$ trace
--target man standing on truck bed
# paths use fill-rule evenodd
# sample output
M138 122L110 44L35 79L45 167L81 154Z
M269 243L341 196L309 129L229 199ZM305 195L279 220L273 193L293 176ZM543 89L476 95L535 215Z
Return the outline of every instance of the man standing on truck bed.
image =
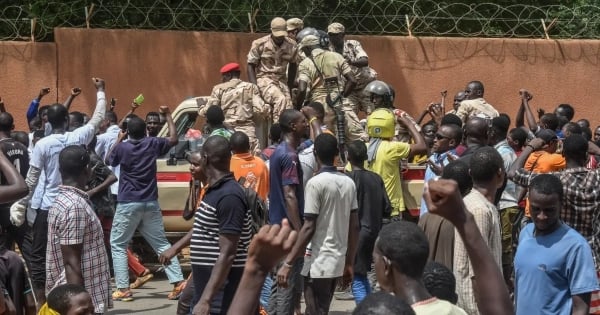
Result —
M120 164L120 181L116 211L113 221L111 236L111 245L116 285L117 289L112 296L113 300L132 300L132 293L130 289L127 260L127 246L137 229L158 255L168 249L170 245L166 238L161 211L158 201L158 193L156 175L157 170L155 161L158 157L167 153L171 147L175 146L178 142L177 132L168 108L162 105L159 110L166 115L170 138L152 137L146 136L146 123L140 118L135 116L130 119L125 133L121 133L117 142L111 149L108 155L108 162L114 167ZM168 298L177 299L182 289L183 277L178 260L175 256L165 269L167 276L174 287ZM129 141L123 142L126 135Z
M270 107L265 104L259 93L258 87L254 84L240 80L240 68L238 63L228 63L220 69L222 76L222 83L213 87L209 103L199 109L199 114L206 117L206 112L211 105L218 105L223 110L225 118L225 123L231 128L245 133L250 138L251 152L255 155L259 155L262 147L266 147L266 143L259 144L256 134L255 121L257 120L264 121L270 112Z
M292 101L290 91L293 87L296 76L298 54L297 53L296 43L288 37L286 20L280 17L276 17L271 22L271 34L260 38L252 42L252 45L247 58L247 63L248 77L250 82L256 84L264 101L271 106L272 110L271 118L273 123L277 122L283 110L292 108ZM267 125L262 124L257 127L259 136L261 143L266 143L266 136L268 129Z

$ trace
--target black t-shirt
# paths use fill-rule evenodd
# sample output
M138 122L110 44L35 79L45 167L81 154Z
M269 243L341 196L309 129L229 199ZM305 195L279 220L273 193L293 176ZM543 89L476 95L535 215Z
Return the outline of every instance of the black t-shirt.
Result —
M0 149L21 175L24 179L26 177L29 167L29 157L27 149L23 144L10 138L0 139ZM2 227L6 227L10 225L10 211L8 211L12 203L0 204L0 224ZM0 173L0 186L8 184L5 175Z
M348 176L352 178L356 186L357 193L358 211L361 233L366 232L373 237L376 238L382 226L382 219L391 215L391 205L385 189L383 181L379 175L373 172L366 170L357 170L348 173Z

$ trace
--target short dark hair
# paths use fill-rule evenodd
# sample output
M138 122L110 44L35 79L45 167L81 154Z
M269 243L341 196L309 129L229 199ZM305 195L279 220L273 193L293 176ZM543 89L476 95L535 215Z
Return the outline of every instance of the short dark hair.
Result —
M558 128L559 124L559 120L557 116L555 114L551 113L546 113L540 118L540 122L546 125L546 129L556 130Z
M160 119L160 114L157 112L151 111L152 112L148 112L146 115L146 119L147 121L148 117L156 117Z
M306 106L308 106L314 109L317 115L317 118L322 119L324 119L325 113L324 105L322 103L318 102L311 102Z
M475 80L470 82L469 81L468 85L473 85L475 89L479 90L483 96L484 92L484 86L482 82L477 80Z
M245 133L240 131L235 131L231 136L229 140L231 146L231 150L235 153L245 153L249 152L250 148L250 144L249 137Z
M469 165L465 162L461 160L456 160L447 164L444 168L442 172L442 179L451 179L457 182L461 195L464 196L470 192L473 186L473 182L471 177L469 174Z
M105 119L109 121L109 122L114 124L118 123L118 118L116 113L112 111L107 111L105 115Z
M463 138L463 131L461 127L455 124L444 124L439 128L443 127L451 129L450 130L450 135L451 139L454 139L457 144L457 145L461 143Z
M458 127L462 128L463 124L462 120L457 115L453 114L446 114L446 115L442 117L441 124L442 125L449 125L453 124L458 126Z
M493 131L496 139L505 138L509 129L510 125L510 118L505 114L501 114L501 115L492 119L492 126L491 128Z
M587 156L589 145L588 141L582 135L578 134L572 134L563 140L563 154L565 158L570 159L579 159L586 160Z
M70 302L70 298L79 294L87 292L83 286L75 284L64 284L56 287L49 292L47 299L47 303L49 308L61 314L67 314L71 307Z
M57 104L50 105L48 108L47 113L47 117L48 121L52 126L53 127L63 127L64 123L66 123L68 119L68 111L64 105L56 103Z
M470 163L470 172L473 182L483 182L490 181L497 174L498 170L504 171L504 164L503 160L501 156L496 149L489 147L482 147L474 152L471 158Z
M272 142L279 143L281 140L281 134L282 132L281 127L279 123L275 123L271 125L269 132L269 136Z
M557 105L557 109L561 108L562 109L565 111L565 116L569 121L573 119L575 111L573 107L570 104L564 103Z
M562 203L563 197L563 187L562 183L559 178L554 175L550 174L539 174L530 181L529 190L538 192L545 195L549 195L556 194L560 202Z
M83 146L79 145L71 145L66 147L60 152L59 157L59 168L62 178L74 178L80 176L85 170L89 164L90 158L88 153Z
M40 106L38 110L38 117L42 118L41 117L43 113L43 112L47 112L50 106L51 105L42 105L44 106Z
M319 160L325 164L330 166L334 164L335 157L339 152L338 145L336 137L330 134L326 133L322 133L316 137L314 144L314 149L315 153Z
M144 120L137 116L132 116L134 117L129 117L127 121L127 130L128 136L129 136L133 139L141 139L145 136L146 130L146 124Z
M28 134L26 132L22 131L15 131L11 132L11 138L21 143L25 146L28 147L30 143ZM45 132L44 130L39 130L42 131L42 137L44 136Z
M458 297L456 291L456 280L452 271L444 265L434 261L429 261L425 266L422 278L423 284L430 294L442 300L445 300L456 305Z
M406 221L397 221L385 225L381 230L376 245L383 255L392 261L393 265L398 267L400 272L413 279L420 279L427 261L429 252L429 244L427 238L424 233L416 224Z
M572 135L575 134L581 135L582 133L582 128L576 123L572 122L568 122L562 127Z
M517 127L512 129L509 132L510 137L522 148L525 144L527 140L527 133L523 128Z
M206 118L207 122L211 125L222 125L225 119L223 111L221 107L217 105L211 105L207 110L206 114Z
M219 170L224 171L228 171L231 159L231 153L229 141L224 137L217 135L209 136L202 146L202 151L208 160L210 164Z
M279 122L281 129L283 133L287 133L292 131L292 129L291 125L293 122L297 117L300 112L294 109L286 109L281 112L279 119Z
M364 142L360 140L354 140L347 145L347 148L348 160L354 164L363 165L364 161L368 158L367 152L367 148Z
M590 123L588 119L582 118L577 121L577 124L581 126L583 128L588 127L588 128L590 127Z
M14 121L13 117L10 113L6 112L2 112L1 114L0 112L0 131L6 132L10 132L13 129L14 125Z
M84 114L80 112L76 111L71 111L73 112L69 112L69 120L70 118L69 124L72 125L74 124L72 123L78 123L80 126L84 124ZM73 118L72 120L70 119Z
M401 315L414 315L415 313L411 306L403 300L389 293L382 291L377 291L379 292L372 293L366 296L362 302L356 307L352 313L352 315L386 315L390 314Z

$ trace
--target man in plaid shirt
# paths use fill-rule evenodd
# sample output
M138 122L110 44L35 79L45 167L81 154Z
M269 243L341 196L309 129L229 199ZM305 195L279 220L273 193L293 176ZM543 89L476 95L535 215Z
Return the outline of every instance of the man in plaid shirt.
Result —
M591 248L597 271L599 270L600 246L600 221L598 217L600 209L600 170L590 170L586 168L588 142L582 135L572 135L563 140L563 154L566 160L566 170L550 173L558 177L562 181L564 196L560 219L583 236L588 242ZM532 152L541 148L544 144L543 139L537 138L531 141L524 149L521 155L513 164L507 175L517 184L528 188L531 179L538 175L523 168L527 158ZM600 314L600 292L596 291L592 294L592 298L590 314Z
M110 296L110 278L108 258L103 241L103 231L99 220L93 210L88 196L84 190L90 174L87 167L90 158L83 146L71 145L61 151L59 157L59 168L62 179L62 184L59 188L59 192L48 214L48 239L46 257L46 291L47 295L53 288L65 283L83 285L91 295L94 307L94 313L101 314L113 306Z

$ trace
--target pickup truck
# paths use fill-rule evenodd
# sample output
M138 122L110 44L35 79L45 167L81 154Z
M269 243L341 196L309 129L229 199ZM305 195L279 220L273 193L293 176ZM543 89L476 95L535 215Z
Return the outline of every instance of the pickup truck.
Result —
M189 128L201 130L205 120L198 115L198 106L196 100L200 97L194 97L184 101L171 112L181 142L165 156L157 159L157 175L159 195L159 203L161 207L165 229L168 237L175 238L183 236L192 226L192 220L187 221L182 218L183 210L189 194L189 183L191 178L188 162L185 158L185 152L192 150L196 145L195 141L185 140L185 135ZM409 163L402 172L405 204L414 216L418 214L423 187L425 167ZM168 132L166 124L159 133L159 137L166 137Z

